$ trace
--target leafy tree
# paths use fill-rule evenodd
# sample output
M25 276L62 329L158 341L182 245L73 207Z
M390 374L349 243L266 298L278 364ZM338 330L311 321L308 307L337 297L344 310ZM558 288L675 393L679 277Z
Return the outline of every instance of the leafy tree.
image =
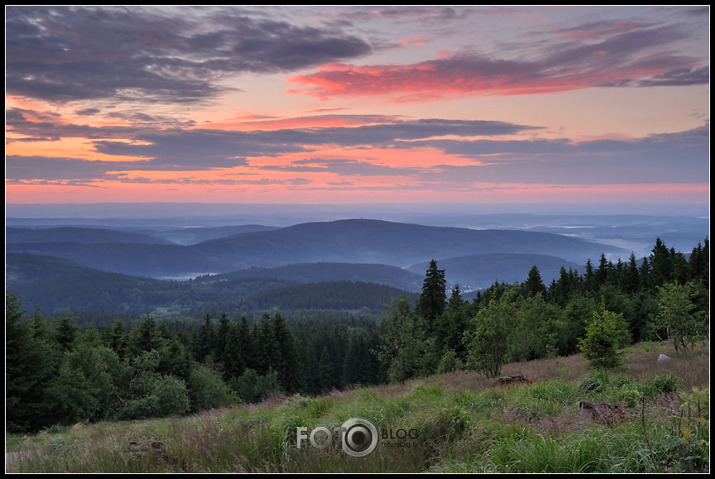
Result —
M437 372L441 374L454 372L462 369L464 365L457 355L453 349L447 349L441 358L437 368Z
M484 307L479 310L472 321L472 330L467 333L466 339L469 348L468 355L468 366L484 374L488 377L495 377L500 374L502 365L506 362L508 350L515 324L516 310L516 299L518 292L516 288L511 288L498 299L494 298Z
M378 356L382 371L388 381L401 383L417 375L421 367L421 362L424 351L423 331L419 327L415 315L410 313L409 305L404 294L396 304L391 304L391 312L383 317L381 338Z
M694 342L695 338L705 333L706 327L704 315L697 310L693 301L697 284L693 282L683 285L672 282L663 284L658 289L658 312L655 322L657 328L666 330L668 339L672 341L676 351L681 349L686 350Z
M55 415L53 422L63 424L69 424L88 419L94 421L110 418L120 407L126 393L126 381L129 375L128 367L114 351L103 346L97 347L83 345L65 356L58 375L49 386L48 393L51 409Z
M606 310L604 301L602 299L599 311L594 311L592 319L586 326L586 336L579 341L579 349L592 367L601 368L614 368L620 366L623 354L618 351L619 342L627 331L627 327L622 315Z
M225 406L238 402L238 397L222 379L221 374L215 371L209 367L200 363L194 363L191 368L187 383L191 411L195 412Z
M556 306L546 302L541 294L524 299L517 298L515 304L516 308L512 336L508 349L509 353L508 360L513 361L524 361L553 356L566 350L568 346L568 329L561 310Z

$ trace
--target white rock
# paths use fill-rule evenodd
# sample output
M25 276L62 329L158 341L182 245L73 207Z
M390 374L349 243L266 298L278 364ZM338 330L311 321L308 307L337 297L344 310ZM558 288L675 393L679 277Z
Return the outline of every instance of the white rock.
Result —
M671 360L672 358L664 354L659 354L657 361L659 362L664 361Z

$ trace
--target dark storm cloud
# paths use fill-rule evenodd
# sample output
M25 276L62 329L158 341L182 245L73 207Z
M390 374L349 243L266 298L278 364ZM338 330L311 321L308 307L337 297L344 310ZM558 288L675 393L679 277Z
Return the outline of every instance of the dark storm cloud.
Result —
M58 102L110 98L117 100L191 102L213 97L226 90L216 82L229 74L248 72L264 73L285 72L338 60L358 57L371 52L371 47L361 39L338 31L294 26L285 22L253 19L234 14L234 10L153 8L41 7L6 7L6 93Z

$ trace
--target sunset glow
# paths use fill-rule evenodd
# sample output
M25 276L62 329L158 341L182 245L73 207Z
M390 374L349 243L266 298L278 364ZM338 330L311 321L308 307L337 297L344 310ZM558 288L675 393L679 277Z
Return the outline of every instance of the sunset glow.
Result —
M6 203L179 202L233 203L501 202L708 203L709 193L709 7L700 7L299 7L6 7Z

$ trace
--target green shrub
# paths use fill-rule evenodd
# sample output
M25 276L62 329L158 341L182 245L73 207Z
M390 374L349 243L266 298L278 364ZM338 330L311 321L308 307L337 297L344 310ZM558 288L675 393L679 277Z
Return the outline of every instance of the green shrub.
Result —
M188 391L191 404L191 410L194 412L233 404L239 401L238 396L222 379L220 374L212 369L202 364L194 363L191 368L188 379Z

